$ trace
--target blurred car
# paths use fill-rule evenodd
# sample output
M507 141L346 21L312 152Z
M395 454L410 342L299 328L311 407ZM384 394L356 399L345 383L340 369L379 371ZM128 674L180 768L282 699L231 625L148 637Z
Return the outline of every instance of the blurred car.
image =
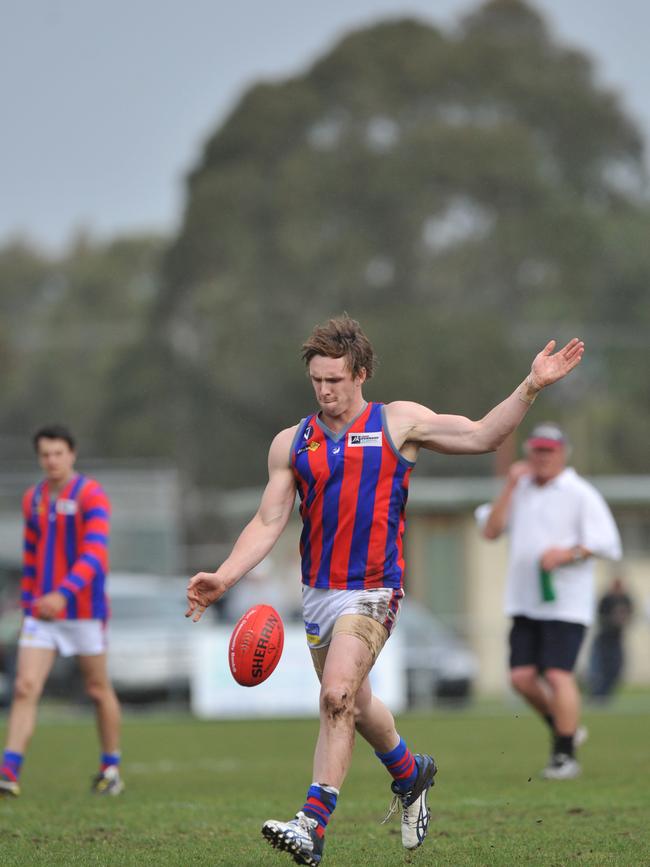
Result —
M134 573L111 573L108 584L112 612L108 632L108 668L110 677L121 700L141 702L169 698L184 700L188 698L192 660L193 629L184 616L186 580L155 575ZM402 644L409 707L425 707L442 700L466 701L470 697L478 669L477 658L460 637L422 605L406 598L402 603L398 632ZM0 678L0 701L8 702L13 672L12 665L21 613L12 609L4 612L0 619L0 661L4 657L4 678ZM47 684L47 693L54 695L83 695L75 659L58 659Z
M9 706L12 697L18 648L18 639L23 619L22 609L16 604L5 607L0 614L0 706ZM44 697L63 698L81 698L83 694L83 686L75 659L57 656L48 677L43 693Z
M109 578L108 589L111 602L111 616L108 635L108 672L118 695L125 700L142 701L165 698L187 698L189 690L192 630L184 615L186 608L185 594L186 580L145 574L112 573Z
M20 563L0 556L0 706L6 706L10 701L12 691L15 668L16 650L17 639L22 621L22 615L20 609L20 592L21 570Z
M108 627L108 671L118 695L124 700L143 701L167 698L187 698L189 693L191 628L184 616L186 580L154 575L133 573L111 573L108 580L108 589L111 602L111 616ZM10 701L14 674L18 635L23 614L15 604L5 608L0 615L0 705L7 705ZM57 656L44 691L45 696L83 700L84 690L76 659Z
M428 706L437 701L444 700L460 702L467 701L471 696L473 684L478 672L478 661L476 656L459 636L430 612L426 607L410 599L404 599L401 606L398 629L402 642L407 685L408 703L410 707Z
M0 614L0 706L6 706L10 703L14 677L17 640L22 620L22 611L16 606L6 606Z

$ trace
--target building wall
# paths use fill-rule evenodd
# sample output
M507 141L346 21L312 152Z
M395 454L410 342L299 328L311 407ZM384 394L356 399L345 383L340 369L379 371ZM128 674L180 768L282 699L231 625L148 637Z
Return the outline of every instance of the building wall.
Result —
M477 655L480 667L480 673L476 687L477 692L484 694L498 694L507 689L507 663L506 642L510 623L503 613L503 599L507 558L507 543L502 539L490 543L481 537L478 532L472 516L461 516L466 554L465 591L467 621L465 638Z

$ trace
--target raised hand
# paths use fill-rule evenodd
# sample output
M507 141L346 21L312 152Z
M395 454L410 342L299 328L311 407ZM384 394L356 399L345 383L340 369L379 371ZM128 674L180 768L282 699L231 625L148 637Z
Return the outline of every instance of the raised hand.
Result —
M531 474L530 466L528 462L523 460L519 460L512 464L509 469L507 475L507 481L513 486L522 478Z
M530 378L531 384L535 389L540 389L553 383L564 377L580 363L584 352L584 342L577 338L573 338L561 349L555 352L556 340L551 340L535 358L532 364Z

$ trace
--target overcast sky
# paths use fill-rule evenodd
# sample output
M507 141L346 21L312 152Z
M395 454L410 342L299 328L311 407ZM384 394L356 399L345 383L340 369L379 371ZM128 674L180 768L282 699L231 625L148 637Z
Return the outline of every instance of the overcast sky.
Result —
M183 209L183 177L199 158L203 142L251 83L262 78L281 79L302 71L346 31L383 18L413 15L450 28L460 15L479 5L471 0L331 0L318 4L310 0L238 0L233 4L212 0L2 0L0 7L0 245L20 233L50 250L59 250L82 225L101 238L138 230L171 230L177 226ZM621 93L625 106L650 141L649 35L650 0L534 0L533 5L543 14L555 35L563 42L584 49L596 61L599 81Z

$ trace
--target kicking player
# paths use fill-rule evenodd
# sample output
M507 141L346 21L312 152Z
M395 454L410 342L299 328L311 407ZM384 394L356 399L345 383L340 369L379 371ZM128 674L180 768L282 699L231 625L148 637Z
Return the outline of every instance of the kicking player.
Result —
M243 530L226 561L213 573L198 573L188 582L188 616L198 621L205 610L269 553L289 520L298 491L303 528L301 541L304 623L315 669L320 679L320 729L314 755L312 783L297 817L288 821L267 820L261 832L272 845L291 854L298 864L317 865L322 859L325 832L351 761L355 730L365 738L392 777L393 809L401 808L402 844L407 849L416 849L426 837L430 813L426 799L437 769L434 759L428 754L413 754L399 734L390 710L372 693L368 676L399 615L405 566L402 546L409 478L421 447L447 453L477 454L494 450L521 422L540 389L563 377L580 362L585 345L576 338L555 354L553 340L535 357L530 373L514 392L478 422L460 416L440 415L414 402L366 403L363 394L364 383L372 376L376 362L373 348L357 322L344 315L316 328L301 350L320 410L276 435L269 452L269 479L256 515Z
M43 689L57 654L78 657L86 691L95 705L101 750L99 769L91 789L101 795L119 795L124 788L119 769L120 706L107 674L105 628L109 610L104 585L108 567L108 549L110 506L107 496L97 482L74 472L76 456L74 438L66 428L56 425L40 429L32 439L45 479L27 491L23 499L24 527L24 563L21 595L24 619L19 639L17 669L5 748L0 769L0 796L19 796L19 779L24 756L35 727L37 708Z

